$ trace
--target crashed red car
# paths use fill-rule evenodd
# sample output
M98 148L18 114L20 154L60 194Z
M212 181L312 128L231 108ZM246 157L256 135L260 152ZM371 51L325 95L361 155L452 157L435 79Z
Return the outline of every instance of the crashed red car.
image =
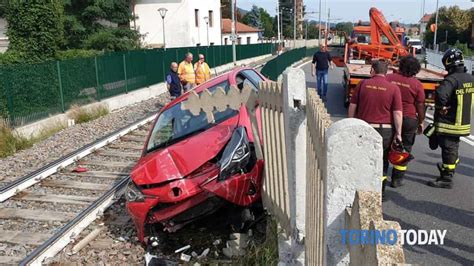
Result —
M214 123L209 123L204 112L197 116L193 116L190 111L181 109L182 102L187 100L189 94L184 94L167 105L160 111L150 133L141 158L131 173L131 180L126 190L127 207L136 227L139 240L143 242L150 232L151 227L157 224L165 230L172 232L193 220L213 212L226 203L230 203L247 207L261 198L263 161L256 158L250 120L247 110L244 106L238 111L229 108L222 112L214 111ZM217 77L193 89L199 94L206 89L212 92L221 87L227 90L233 85L241 89L246 84L257 91L259 82L266 79L252 68L238 68L232 71ZM259 112L256 113L260 131L261 126Z

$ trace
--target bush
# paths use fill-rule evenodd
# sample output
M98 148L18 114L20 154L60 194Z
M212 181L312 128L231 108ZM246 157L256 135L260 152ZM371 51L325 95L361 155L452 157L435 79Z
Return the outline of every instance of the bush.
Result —
M20 136L11 129L5 126L0 126L0 158L6 157L11 155L17 152L17 151L31 147L33 145L33 141L32 141Z
M104 53L103 52L95 50L75 49L70 49L72 50L57 51L55 57L58 60L63 60L81 58L88 58L102 55Z
M129 29L113 28L104 28L90 35L84 42L84 48L89 49L104 51L124 51L138 49L139 47L139 34L136 32Z
M72 105L68 115L70 118L75 120L75 123L79 124L88 122L109 114L109 111L107 107L103 105L98 105L90 108L86 108L78 106L79 105L74 105L73 107Z

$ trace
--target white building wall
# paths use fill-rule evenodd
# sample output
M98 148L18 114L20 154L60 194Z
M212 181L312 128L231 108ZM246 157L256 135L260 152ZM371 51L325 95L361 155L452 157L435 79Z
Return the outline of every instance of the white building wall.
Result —
M144 45L154 47L163 45L163 29L162 19L157 10L160 8L164 8L168 9L165 19L165 35L167 47L180 47L195 46L199 44L203 46L207 45L207 32L204 17L209 16L209 10L213 10L213 25L209 29L209 42L216 45L220 44L220 0L138 0L135 7L135 13L137 17L136 22L137 29L139 30L140 34L144 35L143 40ZM195 27L195 9L199 9L199 27Z
M259 34L257 33L237 33L238 37L241 38L241 44L255 44L259 43L258 36L259 38ZM230 37L231 34L223 34L223 44L225 44L225 38L227 38L227 43L228 45L232 44ZM248 42L248 37L250 37L250 42Z

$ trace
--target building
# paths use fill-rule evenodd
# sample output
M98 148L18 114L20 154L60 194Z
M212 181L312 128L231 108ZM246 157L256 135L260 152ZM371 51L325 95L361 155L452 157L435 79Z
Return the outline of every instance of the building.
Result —
M259 39L260 39L262 34L262 30L254 28L245 24L236 21L236 24L237 44L254 44L258 43ZM222 36L223 40L222 41L223 45L228 45L232 43L231 37L231 26L232 22L231 19L222 19Z
M419 24L420 22L420 35L423 36L423 35L426 30L427 25L433 14L426 14L420 19Z
M196 46L219 45L221 41L221 9L220 0L136 0L132 7L135 18L131 25L136 28L143 37L142 39L144 46L154 48L163 47L164 42L163 37L166 41L166 47L181 47ZM164 38L163 35L163 21L157 9L164 8L167 10L164 20Z
M6 34L7 28L7 23L6 19L2 18L0 18L0 53L1 53L5 52L8 48L9 43L8 38Z

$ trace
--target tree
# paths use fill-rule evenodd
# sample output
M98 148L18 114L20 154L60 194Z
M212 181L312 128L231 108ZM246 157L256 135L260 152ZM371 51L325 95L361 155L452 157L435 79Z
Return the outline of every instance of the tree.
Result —
M448 32L447 44L454 45L458 40L461 44L470 42L470 37L471 29L474 18L474 12L467 10L463 10L456 6L452 6L448 8L446 7L441 7L438 12L438 21L437 40L437 44L446 42L445 33ZM424 38L426 43L433 44L434 37L434 33L430 31L431 24L435 24L435 16L432 16L427 25L425 36Z
M63 33L63 29L64 15L61 0L42 0L18 1L10 0L8 4L5 15L8 23L7 35L9 39L9 51L20 54L21 56L29 61L39 61L54 57L55 53L64 42Z
M66 16L64 29L66 38L66 42L63 48L72 49L96 47L101 47L105 50L122 50L126 47L132 49L138 47L139 41L139 36L137 32L129 28L129 21L133 19L130 7L130 0L63 0L65 5L65 10Z
M275 23L273 23L273 19L265 9L261 8L260 9L260 17L262 24L263 29L264 31L263 35L267 38L275 37L276 36L277 28L276 30L277 24Z
M340 22L335 25L335 30L338 31L338 35L342 37L343 36L342 32L345 32L346 36L350 36L350 35L353 30L353 23L351 22Z
M222 18L226 18L231 19L231 11L230 0L221 0ZM239 10L237 8L236 15L236 20L239 21L243 21L243 17ZM235 3L235 0L234 1Z
M255 5L253 5L251 11L244 15L242 22L245 24L246 24L255 28L261 29L262 28L261 13L260 9Z

